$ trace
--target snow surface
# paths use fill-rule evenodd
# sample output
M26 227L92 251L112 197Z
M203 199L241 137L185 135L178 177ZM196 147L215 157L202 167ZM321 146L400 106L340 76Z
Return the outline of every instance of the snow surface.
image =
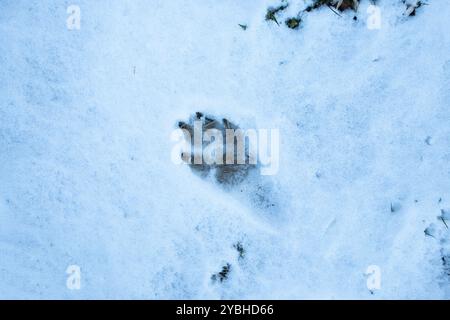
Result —
M0 0L0 298L145 298L335 299L450 298L450 277L445 274L442 258L449 246L446 225L436 217L450 206L450 0L430 0L412 17L401 16L406 6L397 0L379 0L383 26L378 30L369 30L366 25L368 1L362 1L356 22L351 11L338 16L325 7L305 15L298 31L264 20L266 10L280 1L205 0L201 1L163 0L103 1ZM196 110L230 118L244 127L279 128L281 137L280 169L277 175L269 177L271 196L280 204L275 212L262 212L250 202L192 174L187 166L176 166L169 160L173 143L168 139L177 121L187 119ZM73 3L81 7L81 30L66 29L66 8ZM366 268L376 264L381 269L381 288L371 292L366 285ZM69 290L66 286L68 265L81 267L81 290ZM304 7L304 1L291 1L288 10L280 15L280 21ZM222 282L210 280L228 262L231 266L229 278ZM240 259L234 246L238 241L244 246L245 256ZM436 234L426 235L424 230L431 225ZM237 24L249 25L244 32Z

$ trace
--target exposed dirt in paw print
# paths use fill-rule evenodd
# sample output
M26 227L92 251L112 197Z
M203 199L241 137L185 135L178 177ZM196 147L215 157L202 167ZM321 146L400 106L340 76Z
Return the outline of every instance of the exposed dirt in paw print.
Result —
M190 168L194 174L205 180L219 185L224 191L229 192L252 207L260 210L273 212L278 209L277 197L273 191L273 183L270 177L261 175L257 154L249 148L249 144L246 139L245 130L241 128L231 120L217 117L201 112L196 112L186 121L178 121L178 127L183 130L186 141L190 148L181 153L181 158Z
M218 183L225 186L238 185L248 176L249 172L257 167L257 163L251 164L248 148L244 150L244 154L238 154L237 148L227 156L227 130L234 131L240 128L227 119L218 119L212 116L206 115L201 112L196 112L196 114L190 118L188 122L179 121L178 125L180 129L186 130L185 137L191 144L191 154L183 153L181 156L184 162L190 166L193 172L204 178L212 175ZM203 150L210 148L212 144L216 144L217 150L222 154L215 154L215 157L209 161L203 157ZM197 140L199 135L204 136L208 130L214 134L214 138L209 141L202 140ZM245 163L238 163L239 157L243 157ZM235 138L233 144L237 146L239 138Z

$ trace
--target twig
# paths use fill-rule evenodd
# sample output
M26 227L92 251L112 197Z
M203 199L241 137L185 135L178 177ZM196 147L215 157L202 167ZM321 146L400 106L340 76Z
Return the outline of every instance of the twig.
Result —
M327 6L332 12L333 12L340 17L342 17L339 13L334 10L328 3Z
M448 225L446 224L445 220L442 216L440 217L447 229L448 229Z

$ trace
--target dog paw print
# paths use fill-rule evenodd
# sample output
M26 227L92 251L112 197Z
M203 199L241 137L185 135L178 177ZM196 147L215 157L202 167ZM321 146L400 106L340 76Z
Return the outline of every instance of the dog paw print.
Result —
M244 130L227 118L220 118L201 112L196 112L186 121L179 121L178 126L183 132L186 147L180 154L182 161L189 166L193 173L202 178L218 184L225 190L234 193L238 198L246 201L253 207L260 209L273 211L276 207L276 202L272 192L272 180L261 174L262 165L258 162L259 153L249 145L258 146L257 142L252 144L248 135L249 130ZM257 135L256 130L252 131Z
M183 161L189 165L193 172L204 178L211 177L220 184L227 186L240 184L248 175L250 171L257 167L255 159L251 157L248 147L245 146L245 137L237 125L225 118L219 119L201 112L197 112L187 122L181 121L178 123L178 127L183 130L185 139L190 147L187 151L182 152L181 157Z

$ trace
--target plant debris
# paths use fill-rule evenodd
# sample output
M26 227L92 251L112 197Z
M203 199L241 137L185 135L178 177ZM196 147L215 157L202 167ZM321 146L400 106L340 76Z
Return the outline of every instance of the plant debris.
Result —
M280 12L284 10L288 7L288 4L283 4L277 7L269 7L267 10L266 16L265 17L266 21L274 21L278 26L279 24L279 23L276 17L276 15Z
M247 30L248 26L244 24L238 24L244 31Z
M359 0L315 0L312 4L308 6L305 10L307 12L317 9L323 6L327 6L327 7L336 9L342 12L348 9L350 9L356 12L359 5Z
M435 238L436 238L435 235L434 236L436 230L435 229L434 225L431 225L425 229L424 232L425 235L428 236Z
M301 20L300 18L288 18L285 22L288 27L292 29L297 29L299 27Z
M358 8L359 4L359 0L315 0L295 17L292 17L285 20L286 26L291 29L298 29L302 21L301 17L304 12L310 12L323 6L326 6L337 15L342 16L338 13L349 9L356 12ZM276 7L269 7L265 17L266 21L273 21L279 26L280 24L276 16L290 5L288 3L284 3ZM356 15L352 19L357 20Z
M446 221L450 220L450 212L443 209L441 209L441 214L442 215L438 216L438 220L439 218L444 224L447 229L449 228L447 223Z
M415 1L415 3L410 3L410 2L406 0L402 0L402 1L406 6L406 10L404 13L405 16L415 16L416 14L416 10L424 5L426 5L428 4L421 1Z

